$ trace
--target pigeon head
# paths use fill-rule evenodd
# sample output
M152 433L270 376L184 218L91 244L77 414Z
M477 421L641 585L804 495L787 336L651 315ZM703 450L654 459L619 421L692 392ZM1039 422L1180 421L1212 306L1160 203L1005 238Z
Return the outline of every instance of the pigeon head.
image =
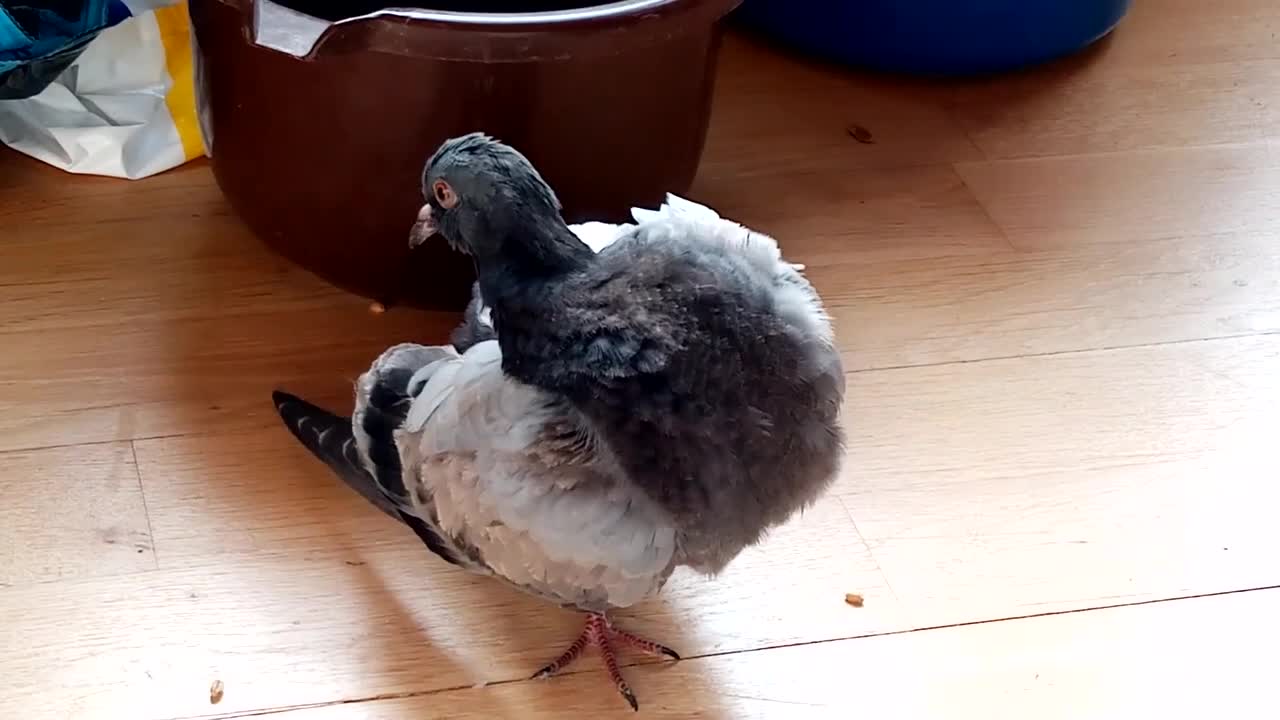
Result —
M445 141L426 163L422 176L422 190L425 201L410 234L409 245L414 248L439 233L453 249L473 257L480 262L520 250L512 245L537 243L540 235L547 235L547 228L566 227L560 215L560 203L552 190L525 156L513 148L481 133L472 133Z

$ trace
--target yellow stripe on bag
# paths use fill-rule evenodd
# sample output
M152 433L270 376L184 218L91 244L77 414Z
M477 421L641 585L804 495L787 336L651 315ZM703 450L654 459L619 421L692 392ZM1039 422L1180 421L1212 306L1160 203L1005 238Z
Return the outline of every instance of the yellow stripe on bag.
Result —
M156 21L164 50L167 70L173 84L166 96L165 100L179 137L187 162L204 154L196 110L190 29L187 1L183 1L155 10Z

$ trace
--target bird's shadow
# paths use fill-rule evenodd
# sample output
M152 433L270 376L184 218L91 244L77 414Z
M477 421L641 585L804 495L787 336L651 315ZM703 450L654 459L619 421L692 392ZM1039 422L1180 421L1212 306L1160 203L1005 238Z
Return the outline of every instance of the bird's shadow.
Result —
M582 630L583 614L554 607L490 578L473 575L442 563L405 530L406 538L393 549L377 548L355 551L360 572L354 588L369 606L369 622L380 627L360 654L378 657L382 667L375 671L382 676L399 674L407 669L424 677L435 675L461 676L464 681L447 683L448 688L488 694L484 707L499 717L526 718L531 707L551 708L565 695L554 686L572 682L577 706L599 708L594 717L633 717L594 654L589 653L559 675L546 680L529 679L536 670L562 653ZM677 665L617 647L622 670L639 697L642 708L661 714L675 697L682 708L697 707L700 717L731 718L731 712L723 707L708 672L699 672L699 658L686 655L677 673ZM680 626L679 614L661 595L630 611L616 613L612 618L621 628L662 641L680 638L690 630Z

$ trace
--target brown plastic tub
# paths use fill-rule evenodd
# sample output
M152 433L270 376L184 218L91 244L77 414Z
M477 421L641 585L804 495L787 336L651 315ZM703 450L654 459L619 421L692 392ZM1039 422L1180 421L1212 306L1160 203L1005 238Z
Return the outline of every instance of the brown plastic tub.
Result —
M632 205L657 206L665 192L684 192L693 180L704 143L723 17L741 0L630 0L601 4L547 0L440 0L432 10L382 10L381 4L335 0L286 0L291 7L267 0L189 0L197 48L197 100L217 182L251 229L275 250L340 287L385 302L455 310L465 303L473 272L468 262L436 242L409 253L407 234L421 200L419 178L424 160L445 138L478 129L524 150L558 192L569 220L623 220Z

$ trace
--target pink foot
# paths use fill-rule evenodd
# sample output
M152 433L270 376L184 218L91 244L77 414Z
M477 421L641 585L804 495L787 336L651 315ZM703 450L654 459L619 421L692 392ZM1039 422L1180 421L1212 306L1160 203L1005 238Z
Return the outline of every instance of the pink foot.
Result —
M628 632L613 627L603 615L590 614L580 635L561 656L537 672L532 679L546 678L556 674L576 661L588 646L597 646L610 677L619 691L633 709L638 711L637 699L620 672L611 642L616 640L652 655L660 655L678 661L681 657L671 649Z

